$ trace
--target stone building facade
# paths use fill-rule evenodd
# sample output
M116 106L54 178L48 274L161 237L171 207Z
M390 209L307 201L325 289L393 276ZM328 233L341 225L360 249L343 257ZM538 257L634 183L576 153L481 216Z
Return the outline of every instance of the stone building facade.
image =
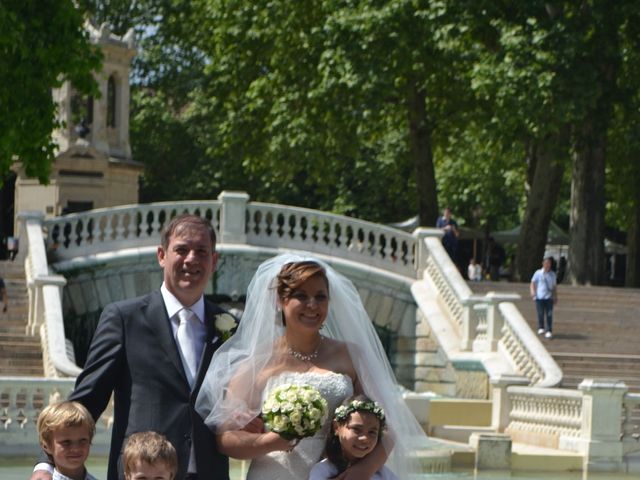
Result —
M52 167L49 185L40 185L37 179L28 178L18 164L16 171L14 210L16 214L25 211L40 211L47 217L97 208L138 203L138 181L143 166L133 160L129 138L129 115L130 93L129 76L132 60L136 52L132 30L121 36L114 35L105 23L98 29L87 23L91 41L100 47L104 57L102 70L95 74L100 94L97 98L80 96L69 81L51 93L58 106L58 115L64 126L52 134L59 150Z

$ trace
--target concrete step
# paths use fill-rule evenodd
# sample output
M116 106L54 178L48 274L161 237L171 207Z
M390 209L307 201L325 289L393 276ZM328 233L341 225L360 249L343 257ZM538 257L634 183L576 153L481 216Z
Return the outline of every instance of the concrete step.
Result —
M630 383L635 387L640 379L640 305L640 290L608 287L576 287L568 285L559 285L558 290L559 301L554 310L554 337L550 340L539 337L561 368L565 376L564 385L576 386L583 378L598 377L619 377ZM537 331L537 317L534 303L529 297L529 283L489 282L468 283L475 294L482 294L492 291L517 293L521 295L521 300L514 302L533 331Z
M14 366L2 366L2 371L3 376L28 377L44 377L44 370L42 366L43 365L30 367L20 366L16 367Z
M35 337L24 334L24 328L22 328L22 331L0 331L0 343L15 343L30 344L39 345L40 341L39 337Z

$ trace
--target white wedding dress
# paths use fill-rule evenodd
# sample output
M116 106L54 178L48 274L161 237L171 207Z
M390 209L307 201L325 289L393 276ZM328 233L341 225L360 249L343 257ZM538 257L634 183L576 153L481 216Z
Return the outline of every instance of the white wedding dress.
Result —
M291 452L272 452L262 457L257 458L252 461L246 478L248 480L294 480L307 479L311 468L321 459L334 410L345 399L353 395L353 386L352 381L347 375L331 372L327 373L313 372L282 372L268 380L263 393L263 401L275 387L286 384L308 384L316 388L327 401L328 405L328 416L323 428L312 437L302 439Z

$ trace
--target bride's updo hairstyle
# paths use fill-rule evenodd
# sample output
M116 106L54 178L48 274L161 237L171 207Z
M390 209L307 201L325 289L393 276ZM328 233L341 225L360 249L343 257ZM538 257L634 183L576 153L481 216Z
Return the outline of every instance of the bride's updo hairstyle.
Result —
M329 291L329 284L326 273L323 267L317 263L312 261L301 261L288 263L284 265L277 276L277 294L280 301L290 298L297 289L309 279L315 276L320 276L324 281ZM281 324L286 325L286 320L283 316Z
M325 282L328 290L329 286L328 281L324 268L316 262L309 261L296 262L288 263L283 266L277 277L277 289L278 297L283 300L291 297L292 293L296 290L310 278L317 275L321 276Z

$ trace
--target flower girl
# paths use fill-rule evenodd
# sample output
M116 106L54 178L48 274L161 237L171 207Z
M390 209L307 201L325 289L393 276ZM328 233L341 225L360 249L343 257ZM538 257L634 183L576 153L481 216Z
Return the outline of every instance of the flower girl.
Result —
M375 447L381 439L385 425L385 415L383 409L375 402L364 395L358 395L347 399L340 407L335 410L330 432L325 447L325 459L315 465L310 472L309 480L325 480L337 477L350 466L367 456ZM397 476L385 465L373 475L370 480L398 480Z

